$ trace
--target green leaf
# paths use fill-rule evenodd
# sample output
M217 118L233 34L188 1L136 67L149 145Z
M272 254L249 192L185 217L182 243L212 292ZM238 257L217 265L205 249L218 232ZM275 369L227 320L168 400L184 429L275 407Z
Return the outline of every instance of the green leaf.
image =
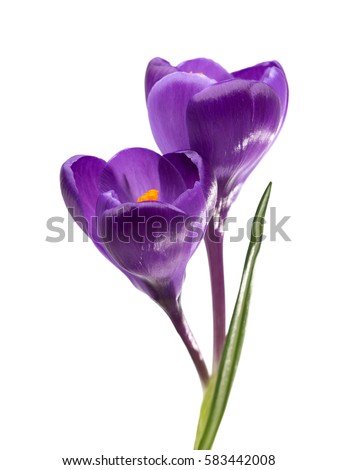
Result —
M217 373L211 379L205 393L201 408L194 449L199 450L209 450L211 449L225 410L237 368L244 338L249 306L253 273L255 264L260 248L263 235L264 218L270 196L272 183L269 183L259 203L253 222L249 247L246 257L239 291L224 349L222 355Z
M199 419L196 436L195 440L195 444L194 449L199 449L196 446L201 440L206 427L209 416L215 389L217 377L217 374L213 374L210 378L209 382L204 394L204 398L201 407Z

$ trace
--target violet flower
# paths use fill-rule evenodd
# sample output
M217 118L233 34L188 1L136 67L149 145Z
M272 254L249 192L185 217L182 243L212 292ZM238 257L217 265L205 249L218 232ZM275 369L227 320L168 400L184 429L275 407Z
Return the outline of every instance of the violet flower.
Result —
M145 82L147 105L151 128L155 139L162 152L170 152L188 148L196 151L209 163L217 186L217 199L215 213L209 224L206 240L213 294L214 318L214 367L217 367L225 338L225 307L222 241L223 237L222 227L232 203L236 198L242 185L274 141L280 130L285 118L288 102L288 86L284 71L277 61L267 62L242 70L230 73L214 61L202 58L186 61L174 68L164 59L154 58L148 65Z
M260 160L275 138L285 118L288 100L288 87L284 72L278 61L266 62L237 72L229 73L220 65L209 59L195 59L184 62L174 68L166 61L156 57L148 65L145 81L146 96L150 123L155 140L163 153L186 149L194 149L210 164L218 186L217 213L223 221L242 184Z
M205 165L199 155L193 151L173 153L161 156L150 150L138 148L124 150L118 153L107 162L99 158L82 155L72 157L61 168L61 188L66 205L72 216L94 243L103 255L125 274L136 287L147 294L165 310L185 344L193 360L204 386L208 380L208 372L203 359L183 314L180 301L181 291L187 263L203 237L208 222L207 214L214 203L215 190Z

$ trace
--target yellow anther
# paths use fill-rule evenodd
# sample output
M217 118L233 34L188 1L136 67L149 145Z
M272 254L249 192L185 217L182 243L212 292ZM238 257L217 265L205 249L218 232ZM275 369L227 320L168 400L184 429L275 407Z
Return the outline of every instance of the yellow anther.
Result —
M150 189L150 190L146 192L141 196L137 199L137 202L153 201L157 201L158 199L159 190L154 189Z
M196 73L200 75L204 75L204 73L202 72L194 72L190 71L189 74Z

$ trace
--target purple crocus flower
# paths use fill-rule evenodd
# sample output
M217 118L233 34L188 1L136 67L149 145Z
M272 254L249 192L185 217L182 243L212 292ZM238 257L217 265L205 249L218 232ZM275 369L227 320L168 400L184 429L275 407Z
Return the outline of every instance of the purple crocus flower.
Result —
M194 151L177 152L161 156L151 150L140 148L132 148L119 152L107 162L99 158L81 155L70 158L61 168L61 188L66 205L72 216L94 243L101 253L127 276L136 287L146 293L166 311L187 347L200 375L203 385L208 381L208 373L204 362L183 315L180 302L180 296L187 263L203 237L207 223L207 214L214 203L215 189L210 176L200 156Z
M288 100L288 87L284 72L280 64L275 61L262 63L253 67L231 73L227 72L222 66L211 60L203 58L185 61L175 68L163 59L155 58L148 65L145 81L145 86L149 119L154 137L162 152L170 152L189 148L198 152L210 165L218 185L217 214L223 221L241 186L251 172L271 145L279 131L286 115Z
M170 152L188 148L196 151L209 163L217 186L217 199L215 212L209 224L205 241L208 255L213 296L214 326L214 368L217 368L225 338L225 306L223 260L223 238L222 227L231 205L236 198L242 185L274 141L280 130L285 118L288 102L288 86L284 72L280 64L275 61L262 63L246 69L230 73L214 61L202 58L185 61L174 68L169 62L159 58L150 61L146 72L145 85L148 113L152 131L157 144L162 152Z

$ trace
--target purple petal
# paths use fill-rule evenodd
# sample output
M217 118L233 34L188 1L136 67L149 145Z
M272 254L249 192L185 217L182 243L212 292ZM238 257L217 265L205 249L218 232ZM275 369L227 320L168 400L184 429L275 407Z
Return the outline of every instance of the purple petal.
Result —
M281 115L282 113L281 127L284 121L286 115L288 104L288 97L289 93L287 80L282 66L276 61L272 61L259 64L252 67L237 71L232 73L233 77L249 80L261 81L272 87L279 97L281 104Z
M80 155L71 158L61 167L61 190L65 203L73 218L91 239L100 252L113 264L120 269L137 288L147 292L147 288L142 281L132 276L117 265L115 261L106 250L101 238L98 233L96 210L98 204L101 210L107 207L111 208L114 202L117 206L116 194L111 190L109 203L107 195L101 195L99 189L99 183L102 172L106 165L105 161L95 157ZM105 206L102 200L105 198Z
M208 216L208 210L206 204L206 200L203 193L202 187L200 182L196 182L193 188L187 190L182 194L175 200L173 205L187 214L188 214L191 220L197 218L201 219L200 220L199 226L203 232L206 225L206 220Z
M195 162L193 162L192 158L189 158L189 155L196 154L196 152L190 151L182 151L180 152L170 153L163 155L163 158L170 162L174 166L181 176L184 181L187 188L192 188L196 182L200 179L199 169Z
M159 200L170 204L184 192L187 188L185 182L180 174L170 161L162 157L160 160L159 167L160 182L159 191Z
M172 73L177 72L177 69L170 64L170 63L163 59L159 58L153 58L149 63L146 71L145 80L145 87L146 99L147 99L150 91L156 82L165 76Z
M222 66L210 59L201 58L197 58L183 62L177 66L177 70L181 71L197 73L202 73L208 77L217 81L223 81L227 80L232 79L232 75L225 70Z
M156 142L162 153L168 153L190 148L189 143L186 121L186 112L188 103L192 96L215 82L203 75L178 72L166 76L156 83L151 90L149 94L147 104L150 124Z
M104 194L114 188L118 200L122 203L132 203L137 202L138 198L147 192L151 189L155 189L159 190L159 201L170 203L176 199L182 192L186 190L186 186L181 176L174 166L167 160L156 153L150 150L142 148L131 148L122 151L115 155L107 164L101 176L100 189Z
M99 250L107 257L107 254L102 246L98 241L95 232L95 211L97 199L100 193L99 188L99 183L101 174L106 164L104 160L91 156L79 155L71 158L63 164L60 175L61 189L65 203L70 213L74 219L83 230L92 239Z
M230 204L231 192L236 192L239 186L246 178L257 164L271 144L279 126L281 119L280 100L272 88L264 83L236 79L217 84L206 89L195 95L190 101L187 112L187 120L191 147L210 163L218 183L218 192L219 204L221 199L227 199Z
M186 214L175 207L157 202L147 202L140 204L126 204L103 212L99 218L100 233L104 240L106 248L118 266L127 271L133 276L141 280L145 280L152 286L171 286L170 290L174 289L175 295L179 296L187 262L198 243L190 243L184 240L187 233L185 226Z
M106 165L102 174L99 187L102 193L108 192L113 189L116 193L118 198L122 203L129 202L136 202L139 197L151 189L158 189L160 184L158 169L159 163L161 156L151 150L140 148L131 148L120 151L109 160Z
M162 156L171 162L182 176L188 189L194 189L196 192L196 181L200 184L199 190L201 190L203 195L205 209L204 212L210 212L214 206L216 193L215 192L215 186L214 179L209 168L208 162L204 161L198 153L190 150L167 154ZM188 214L191 213L187 208L183 208ZM199 197L196 196L196 202ZM176 200L173 204L176 206Z
M96 214L101 214L105 211L116 207L121 205L121 202L118 200L116 192L113 190L106 192L99 195L97 200L96 209Z

